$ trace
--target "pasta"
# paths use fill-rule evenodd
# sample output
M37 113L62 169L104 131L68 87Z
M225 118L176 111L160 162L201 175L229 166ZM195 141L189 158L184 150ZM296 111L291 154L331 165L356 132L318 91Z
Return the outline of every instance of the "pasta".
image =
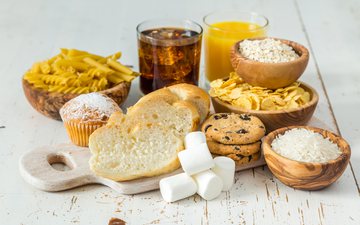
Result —
M131 82L134 78L140 74L123 65L117 61L121 56L121 52L118 52L106 57L104 57L75 49L69 49L61 48L59 54L45 61L37 62L32 65L31 69L26 72L23 78L25 80L35 87L49 92L80 94L101 91L112 87L122 82Z

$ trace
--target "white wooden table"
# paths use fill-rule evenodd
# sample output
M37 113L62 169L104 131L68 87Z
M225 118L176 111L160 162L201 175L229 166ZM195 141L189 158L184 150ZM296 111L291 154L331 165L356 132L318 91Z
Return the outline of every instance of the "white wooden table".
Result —
M121 218L131 224L334 224L360 224L360 125L359 115L360 105L360 28L360 2L356 0L338 1L334 0L308 1L295 0L249 1L229 1L203 0L171 1L167 0L147 1L132 0L122 1L91 1L1 0L0 5L0 175L0 224L107 224L111 217ZM266 167L237 173L235 188L212 201L205 201L196 196L172 204L164 203L158 191L132 196L120 195L106 187L93 185L56 193L48 193L37 190L26 183L19 175L18 162L20 155L38 146L69 142L61 122L48 119L33 110L24 97L21 86L21 77L34 61L45 59L57 53L60 47L78 48L105 55L121 50L123 54L122 62L137 66L137 51L135 27L141 21L155 17L189 18L202 23L202 16L211 11L234 8L245 11L256 11L267 16L270 21L269 35L297 41L311 49L311 58L307 69L301 79L315 87L320 95L320 100L315 116L334 132L340 132L348 141L352 148L351 164L340 179L327 189L312 192L295 190L280 183ZM136 80L132 87L131 95L124 107L131 106L139 97L138 84Z

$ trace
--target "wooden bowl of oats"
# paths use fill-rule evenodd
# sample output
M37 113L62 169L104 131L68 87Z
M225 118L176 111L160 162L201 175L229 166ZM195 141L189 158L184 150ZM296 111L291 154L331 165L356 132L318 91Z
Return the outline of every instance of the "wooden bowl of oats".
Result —
M265 137L262 144L262 148L267 165L271 171L280 181L286 185L297 189L308 190L318 190L326 187L338 180L346 168L350 160L351 152L349 144L341 137L329 131L318 128L303 126L292 126L279 129L272 132Z
M309 51L303 46L295 42L277 38L256 38L246 39L235 43L231 50L231 63L236 73L248 83L255 86L259 86L274 89L284 87L289 85L296 81L303 73L308 63L309 57Z

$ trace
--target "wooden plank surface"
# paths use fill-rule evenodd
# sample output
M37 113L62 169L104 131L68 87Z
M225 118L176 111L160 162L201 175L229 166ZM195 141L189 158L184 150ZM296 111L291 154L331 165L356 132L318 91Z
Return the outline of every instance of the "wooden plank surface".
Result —
M359 79L360 65L357 61L360 48L359 11L359 2L355 0L341 1L301 1L297 0L245 1L168 1L164 0L152 1L115 1L53 1L37 0L25 1L1 1L0 8L0 75L1 79L0 136L0 224L106 224L111 217L121 218L131 224L360 224L360 196L356 178L360 177L359 129L358 112L360 108L359 103ZM65 130L60 122L46 118L34 111L26 101L21 89L21 77L34 61L44 59L56 53L60 47L74 47L105 55L119 50L123 51L123 63L137 66L136 25L141 21L158 16L164 17L189 18L202 23L201 17L212 10L235 8L245 11L257 11L269 17L270 22L269 35L297 41L312 49L312 54L308 68L301 79L315 87L319 92L320 100L315 116L333 131L337 132L337 127L326 94L330 97L340 130L352 147L352 168L348 167L344 174L335 184L324 190L315 192L299 191L287 187L274 178L266 167L237 173L235 185L231 192L222 193L220 197L212 201L205 201L196 196L172 204L164 203L158 191L130 196L120 195L108 188L97 185L82 187L67 192L49 193L36 190L23 181L18 172L18 161L21 154L39 146L68 142ZM132 87L131 96L124 106L130 106L140 97L137 80ZM327 89L327 94L322 88L324 83Z

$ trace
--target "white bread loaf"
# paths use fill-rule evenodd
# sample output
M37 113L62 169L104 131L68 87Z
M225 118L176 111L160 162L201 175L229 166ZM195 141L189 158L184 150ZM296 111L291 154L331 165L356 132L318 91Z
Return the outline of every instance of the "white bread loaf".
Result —
M133 107L136 107L149 100L150 99L158 98L158 99L162 98L166 101L176 101L183 100L192 103L196 107L198 112L200 116L200 124L205 120L209 113L210 107L210 98L208 94L202 89L194 85L183 83L163 88L148 94L140 99Z
M196 97L196 100L187 100L191 98L186 95L180 97L172 92L171 89L181 92L175 87L179 85L174 85L173 88L166 88L158 90L140 99L133 107L129 108L126 115L119 112L114 113L110 118L107 125L97 130L90 136L89 147L92 153L92 157L90 160L90 167L97 175L118 181L122 181L134 179L142 177L154 176L170 172L176 169L180 166L177 156L178 152L184 149L183 141L186 134L197 129L200 121L200 112L203 116L208 114L209 109L204 109L210 97L207 97L202 104L203 97ZM203 90L193 85L181 85L185 92L193 90L195 96L202 96ZM198 102L196 106L193 102Z
M184 83L180 84L174 85L173 86L169 86L168 88L171 92L175 94L181 99L185 101L187 101L193 104L197 109L200 115L200 123L202 123L207 117L210 111L210 98L208 94L202 89L194 85L191 85Z
M127 114L130 117L136 122L142 121L147 124L156 125L157 128L161 127L170 129L169 133L172 132L183 140L186 134L193 131L197 130L200 121L200 117L196 107L189 102L181 100L176 101L171 103L164 101L162 97L158 96L154 96L153 98L141 103L141 105L136 104L136 105L128 109Z

